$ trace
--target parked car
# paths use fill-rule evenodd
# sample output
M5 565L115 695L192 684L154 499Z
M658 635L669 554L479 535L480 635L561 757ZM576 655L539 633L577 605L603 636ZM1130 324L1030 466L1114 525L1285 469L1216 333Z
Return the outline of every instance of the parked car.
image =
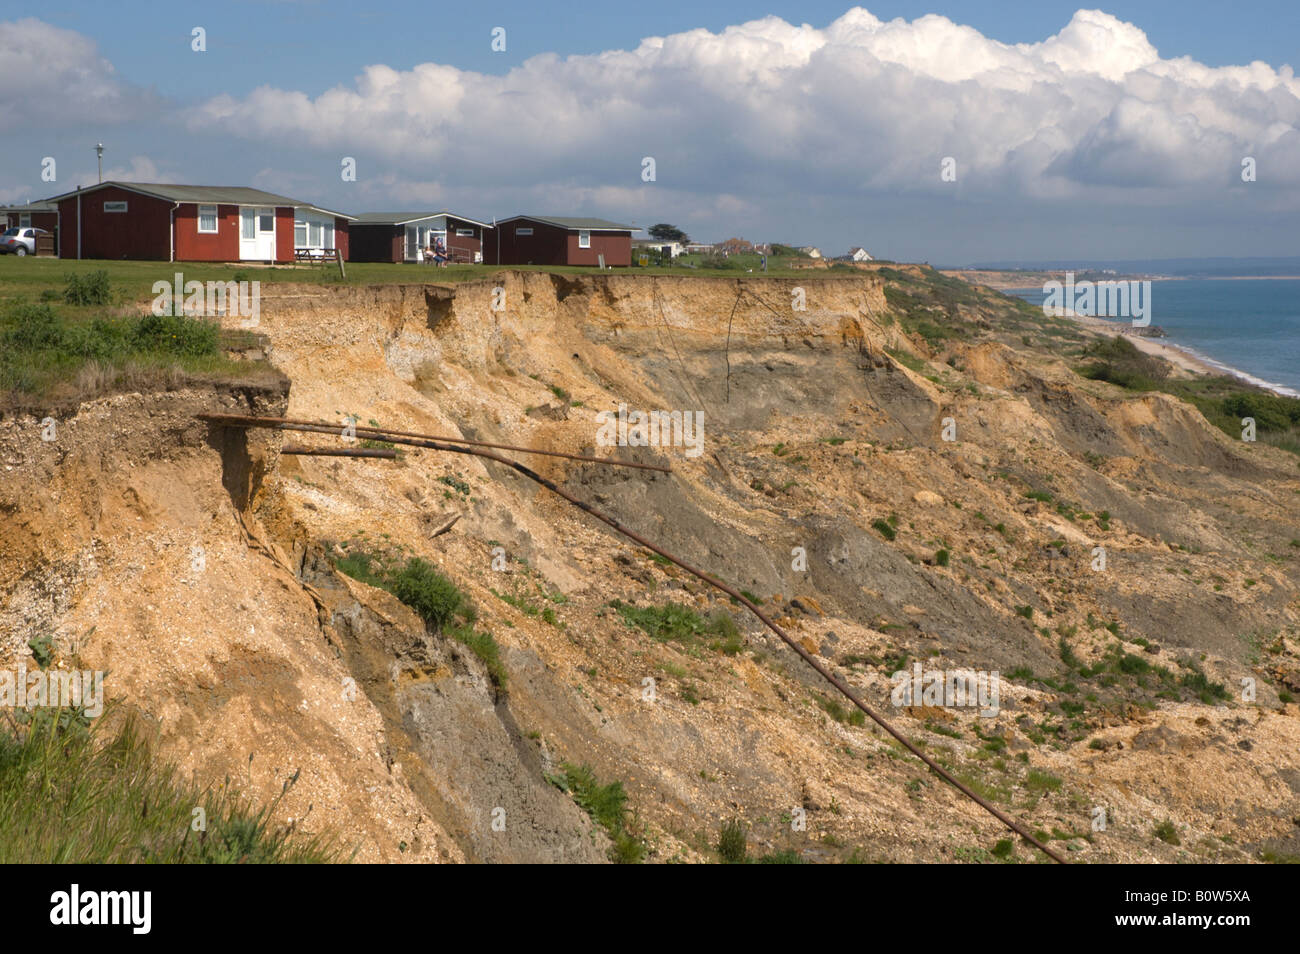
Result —
M34 255L36 251L36 241L38 236L49 234L46 230L33 227L12 227L0 234L0 254L14 254L19 256Z

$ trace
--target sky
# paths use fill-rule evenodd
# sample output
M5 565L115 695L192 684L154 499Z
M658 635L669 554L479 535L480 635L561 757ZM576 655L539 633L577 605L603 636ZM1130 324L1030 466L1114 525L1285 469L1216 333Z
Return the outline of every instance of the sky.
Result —
M449 209L483 221L517 214L592 215L643 226L670 221L704 242L731 237L817 245L830 255L860 244L878 257L949 264L1004 260L1300 255L1300 81L1292 74L1300 31L1300 3L1123 2L1095 10L1053 0L850 4L821 2L469 3L254 0L89 3L49 1L0 13L0 202L22 202L96 181L94 144L105 143L105 179L254 186L345 212ZM343 177L344 159L355 160L355 181Z

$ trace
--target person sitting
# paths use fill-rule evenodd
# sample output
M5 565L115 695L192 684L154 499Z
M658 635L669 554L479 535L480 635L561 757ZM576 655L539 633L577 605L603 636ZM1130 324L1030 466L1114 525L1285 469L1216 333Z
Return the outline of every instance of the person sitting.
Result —
M446 248L441 238L436 238L434 244L434 253L433 257L436 264L440 266L444 266L448 259Z
M435 252L432 243L421 250L421 260L423 264L434 264L434 256Z

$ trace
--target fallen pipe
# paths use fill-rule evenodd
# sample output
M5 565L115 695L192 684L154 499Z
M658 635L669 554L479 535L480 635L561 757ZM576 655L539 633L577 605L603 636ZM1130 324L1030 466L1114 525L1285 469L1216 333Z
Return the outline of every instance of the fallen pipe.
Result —
M1066 859L1042 843L1019 822L1000 810L953 776L898 731L887 721L859 698L847 684L828 670L803 647L738 590L684 561L621 524L617 519L598 510L568 493L553 482L524 465L478 447L457 446L435 440L401 439L386 436L381 438L434 450L490 459L508 467L549 490L589 515L611 527L614 531L659 555L743 605L830 684L868 717L925 764L929 769L1033 846L1058 863L1067 864ZM220 424L229 419L231 426L256 427L273 427L281 419L263 418L243 418L233 415L199 414L198 418ZM338 433L338 428L313 425L328 433ZM389 434L376 429L367 429L379 434Z
M396 459L397 451L389 449L355 448L337 448L309 447L297 445L284 445L279 452L284 455L327 456L361 458Z
M393 443L408 443L397 438L413 438L568 459L583 462L672 473L670 466L587 456L555 451L411 432L383 430L377 428L354 426L353 431L358 438L383 440ZM341 425L327 425L316 422L283 418L266 418L240 415L204 413L197 418L210 423L221 423L233 426L268 427L273 429L300 430L339 435L343 429Z

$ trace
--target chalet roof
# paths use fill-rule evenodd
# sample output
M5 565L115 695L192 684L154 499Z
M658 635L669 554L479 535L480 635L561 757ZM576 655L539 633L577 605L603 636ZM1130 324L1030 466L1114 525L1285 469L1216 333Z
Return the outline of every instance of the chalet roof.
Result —
M639 228L634 225L622 224L599 218L581 217L568 217L525 215L519 215L502 220L498 224L519 220L527 220L552 225L567 230L610 231L635 231Z
M355 221L361 225L387 225L400 226L441 216L445 216L484 227L489 227L491 223L486 223L461 214L445 210L434 212L373 212L361 213L355 216Z
M209 186L153 183L140 183L110 180L52 197L45 201L52 202L82 194L88 194L105 188L114 187L175 202L206 204L307 208L350 220L356 217L317 206L307 202L253 188L237 186Z

